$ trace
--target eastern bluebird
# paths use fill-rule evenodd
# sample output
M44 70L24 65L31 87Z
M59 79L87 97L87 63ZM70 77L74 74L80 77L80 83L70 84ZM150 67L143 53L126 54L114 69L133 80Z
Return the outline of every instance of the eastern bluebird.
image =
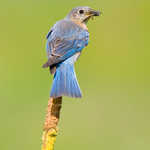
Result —
M47 35L47 44L46 46L47 50L48 60L43 66L44 68L49 67L50 69L51 74L54 74L54 77L51 91L50 96L54 98L58 97L65 96L80 98L82 94L78 83L74 69L74 64L80 55L83 48L88 45L89 38L89 34L88 29L86 25L89 19L94 16L99 16L100 12L92 9L88 7L79 7L72 9L72 10L64 19L57 22L56 23L51 29Z

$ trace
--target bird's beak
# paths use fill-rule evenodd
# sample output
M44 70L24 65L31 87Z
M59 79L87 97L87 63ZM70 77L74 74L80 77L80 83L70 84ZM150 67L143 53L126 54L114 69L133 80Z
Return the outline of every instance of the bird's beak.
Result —
M92 9L89 11L89 15L94 16L100 16L101 12L100 14L100 11L96 11Z
M88 10L87 15L92 16L100 16L101 12L100 11L92 10L94 9L89 9L89 12Z
M100 16L101 12L100 11L96 11L96 10L89 8L91 9L88 9L85 15L86 15L86 18L82 21L85 23L87 23L90 18L94 19L92 18L95 16Z

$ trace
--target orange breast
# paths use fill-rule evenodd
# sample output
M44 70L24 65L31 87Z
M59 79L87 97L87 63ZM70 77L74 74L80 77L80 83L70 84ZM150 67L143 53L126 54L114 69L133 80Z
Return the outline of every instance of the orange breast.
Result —
M86 30L88 30L87 26L86 25L86 24L80 22L75 20L72 20L73 22L82 28Z

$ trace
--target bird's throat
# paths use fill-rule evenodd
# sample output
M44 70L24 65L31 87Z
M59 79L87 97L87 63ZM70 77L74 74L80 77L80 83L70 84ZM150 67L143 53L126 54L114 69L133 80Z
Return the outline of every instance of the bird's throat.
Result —
M85 30L89 31L88 30L86 23L75 20L72 20L73 22Z

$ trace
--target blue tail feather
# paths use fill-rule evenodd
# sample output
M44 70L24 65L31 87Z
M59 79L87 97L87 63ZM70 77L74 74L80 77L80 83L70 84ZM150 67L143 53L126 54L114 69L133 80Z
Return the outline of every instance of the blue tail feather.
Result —
M71 63L71 64L62 63L57 67L56 72L54 76L53 83L51 91L50 96L55 98L57 97L66 96L78 98L82 97L82 96L78 82L76 76L74 69L74 64Z

